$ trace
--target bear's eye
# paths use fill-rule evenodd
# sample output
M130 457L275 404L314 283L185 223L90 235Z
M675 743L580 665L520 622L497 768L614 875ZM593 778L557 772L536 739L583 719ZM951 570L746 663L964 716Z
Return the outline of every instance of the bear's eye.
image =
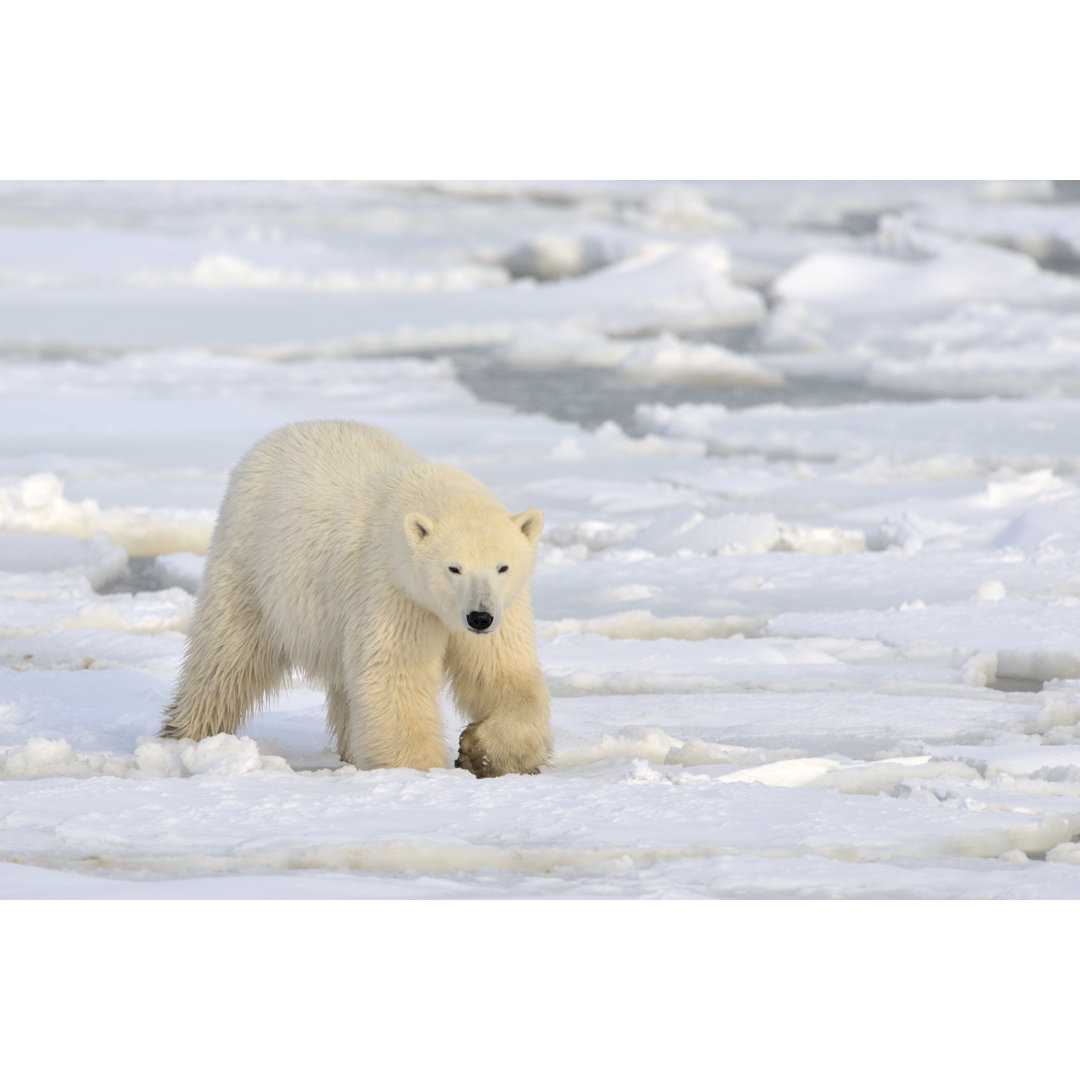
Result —
M503 564L497 567L497 572L500 574L506 573L509 569L508 564Z
M448 571L453 574L460 575L461 573L461 567L454 565L448 566Z

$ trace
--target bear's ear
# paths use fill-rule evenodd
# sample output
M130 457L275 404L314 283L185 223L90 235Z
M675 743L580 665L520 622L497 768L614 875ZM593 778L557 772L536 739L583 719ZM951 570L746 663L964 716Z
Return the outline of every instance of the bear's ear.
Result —
M543 515L540 510L532 508L514 516L512 520L521 530L524 535L531 543L535 544L540 535L543 528L544 520Z
M418 545L431 534L434 528L434 522L419 513L413 513L406 516L404 520L404 528L407 538L414 546Z

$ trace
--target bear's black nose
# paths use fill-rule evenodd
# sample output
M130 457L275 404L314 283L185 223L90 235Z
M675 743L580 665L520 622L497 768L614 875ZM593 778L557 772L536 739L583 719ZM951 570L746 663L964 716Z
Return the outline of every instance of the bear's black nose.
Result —
M492 624L494 620L490 613L482 611L472 611L467 614L466 618L467 624L472 631L479 632L486 631Z

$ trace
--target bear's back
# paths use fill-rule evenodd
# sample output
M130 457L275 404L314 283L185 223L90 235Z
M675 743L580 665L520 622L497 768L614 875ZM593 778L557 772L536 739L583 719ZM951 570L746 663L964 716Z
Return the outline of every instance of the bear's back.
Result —
M424 458L390 433L375 426L351 421L317 420L297 423L272 432L255 445L234 469L231 483L236 487L251 487L273 497L282 508L290 504L314 502L330 506L340 501L366 497L381 490L402 469L426 464Z
M296 423L273 431L253 447L248 456L252 460L266 459L275 468L288 467L290 463L326 474L338 472L351 475L376 473L423 461L422 456L388 431L373 425L344 420L313 420Z

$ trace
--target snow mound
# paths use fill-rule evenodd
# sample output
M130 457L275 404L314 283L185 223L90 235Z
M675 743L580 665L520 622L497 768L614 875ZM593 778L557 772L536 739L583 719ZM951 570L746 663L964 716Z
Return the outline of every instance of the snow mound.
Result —
M635 538L634 544L659 555L671 555L683 552L716 555L735 555L776 551L806 551L820 554L861 551L866 547L864 531L832 527L813 527L780 523L773 514L728 513L710 517L699 511L681 510L662 515Z
M65 738L32 737L22 746L4 751L0 757L0 775L6 779L32 779L55 776L88 777L96 775L124 775L133 760L129 757L118 758L102 753L81 754L76 752Z
M534 370L554 370L577 367L617 369L633 347L628 342L616 340L575 325L562 326L525 328L515 333L500 351L500 357L511 366Z
M783 377L754 360L714 344L689 342L670 332L632 341L614 339L573 325L549 329L534 328L516 334L499 354L512 366L535 370L556 370L580 367L610 370L627 381L650 384L671 383L726 386L776 386L782 384Z
M807 786L841 767L836 761L825 758L800 758L749 767L725 775L718 778L721 783L760 783L775 787L802 787Z
M628 221L651 231L679 233L693 233L740 230L745 226L737 214L713 205L704 191L689 184L668 183L647 195L640 205L628 208L625 215Z
M1008 205L953 201L929 203L904 212L904 218L920 228L929 229L962 239L982 241L1024 253L1044 266L1074 269L1080 265L1080 221L1073 206L1048 204L1022 204Z
M582 311L595 313L588 322L595 328L617 333L700 330L754 326L762 321L766 312L765 302L757 291L732 283L730 258L725 248L707 241L667 253L644 255L623 261L576 280L550 286L549 293L553 300L560 295L569 300L569 289Z
M924 756L887 759L870 763L852 763L825 757L795 757L739 769L716 778L721 783L757 783L772 787L789 788L832 789L848 794L872 795L894 793L904 780L958 779L964 781L977 780L980 774L968 764Z
M498 257L497 262L515 278L529 278L545 282L581 276L629 258L659 254L670 251L672 246L657 242L644 241L633 236L613 233L544 233L529 238Z
M777 299L834 314L862 317L875 314L942 309L973 300L1008 300L1012 302L1046 302L1080 296L1080 285L1041 274L1036 263L1029 256L984 246L951 241L894 222L881 238L882 253L833 250L818 251L797 262L773 283L772 290Z
M135 751L135 770L142 773L164 776L194 776L203 775L238 776L265 770L283 772L292 772L283 756L261 754L253 738L222 733L196 742L186 738L178 741L160 739L150 740L142 743Z
M633 381L648 383L674 382L705 385L756 386L779 386L783 381L783 377L757 362L714 344L696 344L679 341L673 334L666 333L653 340L639 343L630 349L620 362L619 371L623 377Z
M239 776L262 771L292 772L284 757L261 754L254 739L246 736L220 734L198 742L185 740L143 739L132 755L97 752L84 753L75 751L66 738L31 737L22 745L0 753L0 778L22 780L56 777L91 778L99 775L135 779L143 777L186 777L202 775Z
M88 539L101 532L133 556L145 556L182 551L206 552L215 515L212 511L172 510L154 511L136 508L102 509L94 499L71 502L63 496L63 480L53 472L35 473L16 484L0 487L0 528L14 532L41 534L59 534Z

